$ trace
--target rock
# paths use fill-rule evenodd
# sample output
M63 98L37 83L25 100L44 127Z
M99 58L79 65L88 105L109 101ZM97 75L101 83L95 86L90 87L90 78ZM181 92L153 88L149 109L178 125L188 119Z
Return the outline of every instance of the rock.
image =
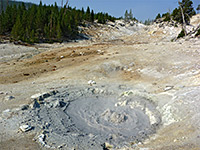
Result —
M124 27L125 25L124 20L118 20L117 19L116 24L121 26Z
M133 62L129 64L129 67L134 67L135 65L135 63Z
M110 21L108 21L107 24L108 25L112 27L116 26L115 25L115 23Z
M51 92L38 93L34 95L31 96L31 99L34 100L38 101L39 104L42 104L45 98L47 98L58 93L58 91L49 91Z
M128 97L128 96L133 94L134 93L131 89L130 91L126 91L121 94L121 96L123 96Z
M175 87L173 86L166 86L164 89L165 92L173 89Z
M0 95L4 94L4 92L2 91L0 91Z
M43 99L43 94L39 93L36 94L31 96L31 99L39 101Z
M40 105L37 100L34 100L32 104L30 104L30 108L35 109L36 108L40 108Z
M96 82L92 80L89 80L88 83L91 87L93 85L96 84Z
M112 149L113 147L114 146L108 143L106 141L103 146L104 149Z
M97 50L97 54L102 55L104 54L104 51L100 50Z
M9 109L4 110L2 113L7 113L12 111Z
M29 105L22 105L21 108L21 110L27 110L29 107Z
M16 98L13 96L8 96L10 95L7 96L3 99L7 101L12 100Z
M80 52L79 54L80 56L84 56L85 53L84 52Z
M57 100L54 104L54 106L53 104L54 108L61 107L63 107L67 104L65 102Z
M26 132L31 130L33 128L29 125L23 125L18 128L23 132Z
M44 134L40 134L38 137L38 142L43 146L45 146L46 145L44 141L45 139L45 135Z
M11 116L12 112L10 109L7 109L2 112L2 117L5 117L6 118Z
M64 143L60 145L56 148L61 149L63 148L67 145L65 143Z

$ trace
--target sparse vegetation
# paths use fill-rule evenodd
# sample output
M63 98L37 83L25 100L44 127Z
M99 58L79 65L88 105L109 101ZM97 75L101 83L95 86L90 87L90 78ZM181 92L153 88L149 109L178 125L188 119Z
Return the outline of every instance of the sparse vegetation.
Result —
M180 38L184 37L185 36L185 32L183 28L182 30L179 34L177 38L177 39Z
M196 34L195 36L200 36L200 29L199 29Z
M151 25L152 24L154 20L148 19L144 21L144 24L147 25Z

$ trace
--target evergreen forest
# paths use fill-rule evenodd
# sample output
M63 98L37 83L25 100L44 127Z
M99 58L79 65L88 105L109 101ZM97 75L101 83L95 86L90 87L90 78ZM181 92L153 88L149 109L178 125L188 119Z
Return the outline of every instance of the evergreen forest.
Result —
M24 2L19 5L13 4L7 6L5 10L3 9L1 10L0 19L0 36L4 36L9 37L11 41L22 41L28 43L46 42L50 43L55 42L60 42L64 40L69 40L76 39L79 34L78 30L78 26L85 26L86 23L93 23L96 19L100 23L104 24L108 20L113 21L117 18L111 16L106 13L96 13L88 7L85 11L82 7L82 10L76 9L66 5L62 8L58 7L56 3L53 5L43 5L41 1L39 5L31 4L33 5L26 5Z

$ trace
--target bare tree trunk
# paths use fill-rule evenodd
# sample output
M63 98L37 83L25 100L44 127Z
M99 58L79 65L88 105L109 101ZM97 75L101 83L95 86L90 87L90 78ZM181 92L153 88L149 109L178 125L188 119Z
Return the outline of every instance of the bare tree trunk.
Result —
M178 1L180 2L178 2L180 6L182 17L183 22L182 27L182 28L184 31L185 35L187 35L186 26L185 16L184 15L183 8L182 8L180 0Z
M168 13L169 13L170 20L173 24L174 25L175 25L175 21L172 19L171 15L171 11L172 10L168 9Z

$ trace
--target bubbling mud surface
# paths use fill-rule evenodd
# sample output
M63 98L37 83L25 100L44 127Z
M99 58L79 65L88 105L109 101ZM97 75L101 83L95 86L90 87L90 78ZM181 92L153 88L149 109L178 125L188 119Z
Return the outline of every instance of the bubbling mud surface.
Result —
M112 144L115 148L130 145L131 142L138 142L143 140L153 133L155 133L157 128L161 122L161 118L156 108L155 104L148 99L142 96L132 94L124 96L120 90L112 91L111 92L105 89L95 88L87 88L85 89L79 88L64 90L63 88L59 93L49 98L45 99L43 105L29 112L35 118L31 118L32 125L34 123L37 131L37 126L43 126L46 136L45 143L49 145L59 145L65 143L68 149L74 148L83 149L103 149L102 145L106 142Z

